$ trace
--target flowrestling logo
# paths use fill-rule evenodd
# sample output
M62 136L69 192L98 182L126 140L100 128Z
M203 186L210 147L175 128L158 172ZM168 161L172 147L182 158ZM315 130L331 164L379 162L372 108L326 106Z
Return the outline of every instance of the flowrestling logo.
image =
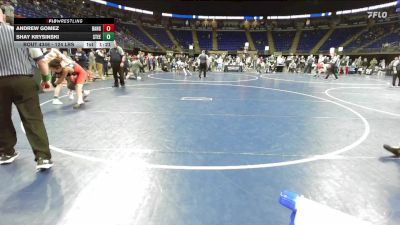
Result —
M367 12L368 16L368 18L377 18L382 19L387 18L388 14L387 12L378 12L374 11L376 12Z

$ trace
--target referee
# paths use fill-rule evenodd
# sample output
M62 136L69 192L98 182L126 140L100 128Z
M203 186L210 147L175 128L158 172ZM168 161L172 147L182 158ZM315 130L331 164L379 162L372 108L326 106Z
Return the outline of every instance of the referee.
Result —
M395 57L394 62L393 60L392 68L389 68L391 71L393 79L392 82L392 86L395 87L396 87L396 79L399 78L398 85L399 87L400 85L400 70L399 72L398 68L400 65L400 59L399 57Z
M207 56L204 49L201 54L198 56L199 66L199 78L201 78L201 74L203 70L203 74L204 78L206 77L206 73L209 60L208 54Z
M14 36L13 27L5 24L4 15L0 8L0 105L0 165L12 163L20 154L13 148L17 142L16 132L12 120L12 104L15 104L18 111L28 139L33 151L38 170L51 168L53 165L49 148L49 143L47 133L43 121L43 117L39 103L38 92L38 87L33 78L32 69L32 65L29 59L29 55L35 60L42 74L48 74L48 67L44 60L40 59L43 55L40 49L22 49L14 48L13 40ZM43 81L48 84L49 76L42 76Z
M121 88L125 86L125 82L124 71L123 73L125 58L125 54L123 50L120 46L118 46L116 41L114 39L114 47L110 49L109 53L112 70L114 79L114 83L113 87L119 87L119 83L121 84Z
M329 63L330 67L327 70L327 74L325 78L326 79L328 79L330 75L334 74L336 81L338 78L338 77L336 73L338 70L338 64L340 61L340 56L339 56L334 53L332 53L331 56L332 57L330 62Z

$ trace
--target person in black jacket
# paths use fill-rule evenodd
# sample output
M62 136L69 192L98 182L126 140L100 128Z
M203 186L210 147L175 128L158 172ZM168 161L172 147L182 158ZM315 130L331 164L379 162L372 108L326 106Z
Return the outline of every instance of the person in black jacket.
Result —
M94 77L94 74L89 69L89 58L87 54L82 48L78 48L75 54L75 62L81 66L87 73L87 81L93 81Z
M78 48L75 54L75 60L80 66L86 70L88 70L88 58L86 54L83 50L82 48Z
M312 64L313 66L314 60L313 55L312 55L308 56L308 57L305 63L306 63L305 66L303 74L304 73L311 73L312 69Z
M145 73L145 72L144 68L146 64L145 63L144 53L140 52L138 53L140 62L142 65L140 68L140 73Z
M104 77L108 77L109 63L109 58L107 54L106 55L106 50L104 50L104 53L106 57L104 57L103 65L103 69Z

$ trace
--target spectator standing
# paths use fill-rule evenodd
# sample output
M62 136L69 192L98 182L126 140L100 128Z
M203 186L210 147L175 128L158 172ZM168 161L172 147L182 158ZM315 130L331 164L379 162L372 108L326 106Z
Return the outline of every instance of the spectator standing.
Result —
M95 53L93 49L91 49L91 52L90 50L88 59L89 67L89 71L91 71L93 73L97 72L96 71L96 58Z
M75 54L75 62L77 62L82 68L87 69L88 69L88 58L86 54L83 50L82 48L78 48Z
M103 67L105 55L105 51L101 49L98 49L95 54L96 69L98 74L101 78L103 80L104 80L103 71Z

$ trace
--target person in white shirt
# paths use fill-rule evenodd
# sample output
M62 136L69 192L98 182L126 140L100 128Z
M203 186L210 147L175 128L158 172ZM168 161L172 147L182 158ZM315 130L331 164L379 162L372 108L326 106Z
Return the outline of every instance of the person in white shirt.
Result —
M219 56L219 58L217 60L218 67L217 65L217 71L222 72L223 70L223 60L222 56Z
M294 60L292 60L289 65L288 70L290 73L295 73L296 71L296 66L297 66Z
M282 56L278 56L277 61L277 66L276 64L277 68L277 72L283 72L283 70L285 62L285 58Z
M382 59L379 64L379 69L377 75L379 77L381 77L385 75L386 66L385 59Z
M241 58L242 57L238 56L236 58L236 65L239 65L241 62Z
M183 71L185 76L190 76L193 74L187 69L188 65L188 64L179 58L178 59L176 62L177 73L179 74L180 71Z
M246 65L246 70L248 70L251 66L251 60L252 60L251 56L248 56L246 59L246 63L245 67Z
M325 67L324 63L325 59L325 55L324 57L321 53L318 58L318 60L315 67L315 73L314 78L319 77L319 75L325 72Z
M261 56L260 56L257 61L257 65L256 70L260 75L262 73L262 69L264 61L263 57ZM265 67L265 64L264 65Z

